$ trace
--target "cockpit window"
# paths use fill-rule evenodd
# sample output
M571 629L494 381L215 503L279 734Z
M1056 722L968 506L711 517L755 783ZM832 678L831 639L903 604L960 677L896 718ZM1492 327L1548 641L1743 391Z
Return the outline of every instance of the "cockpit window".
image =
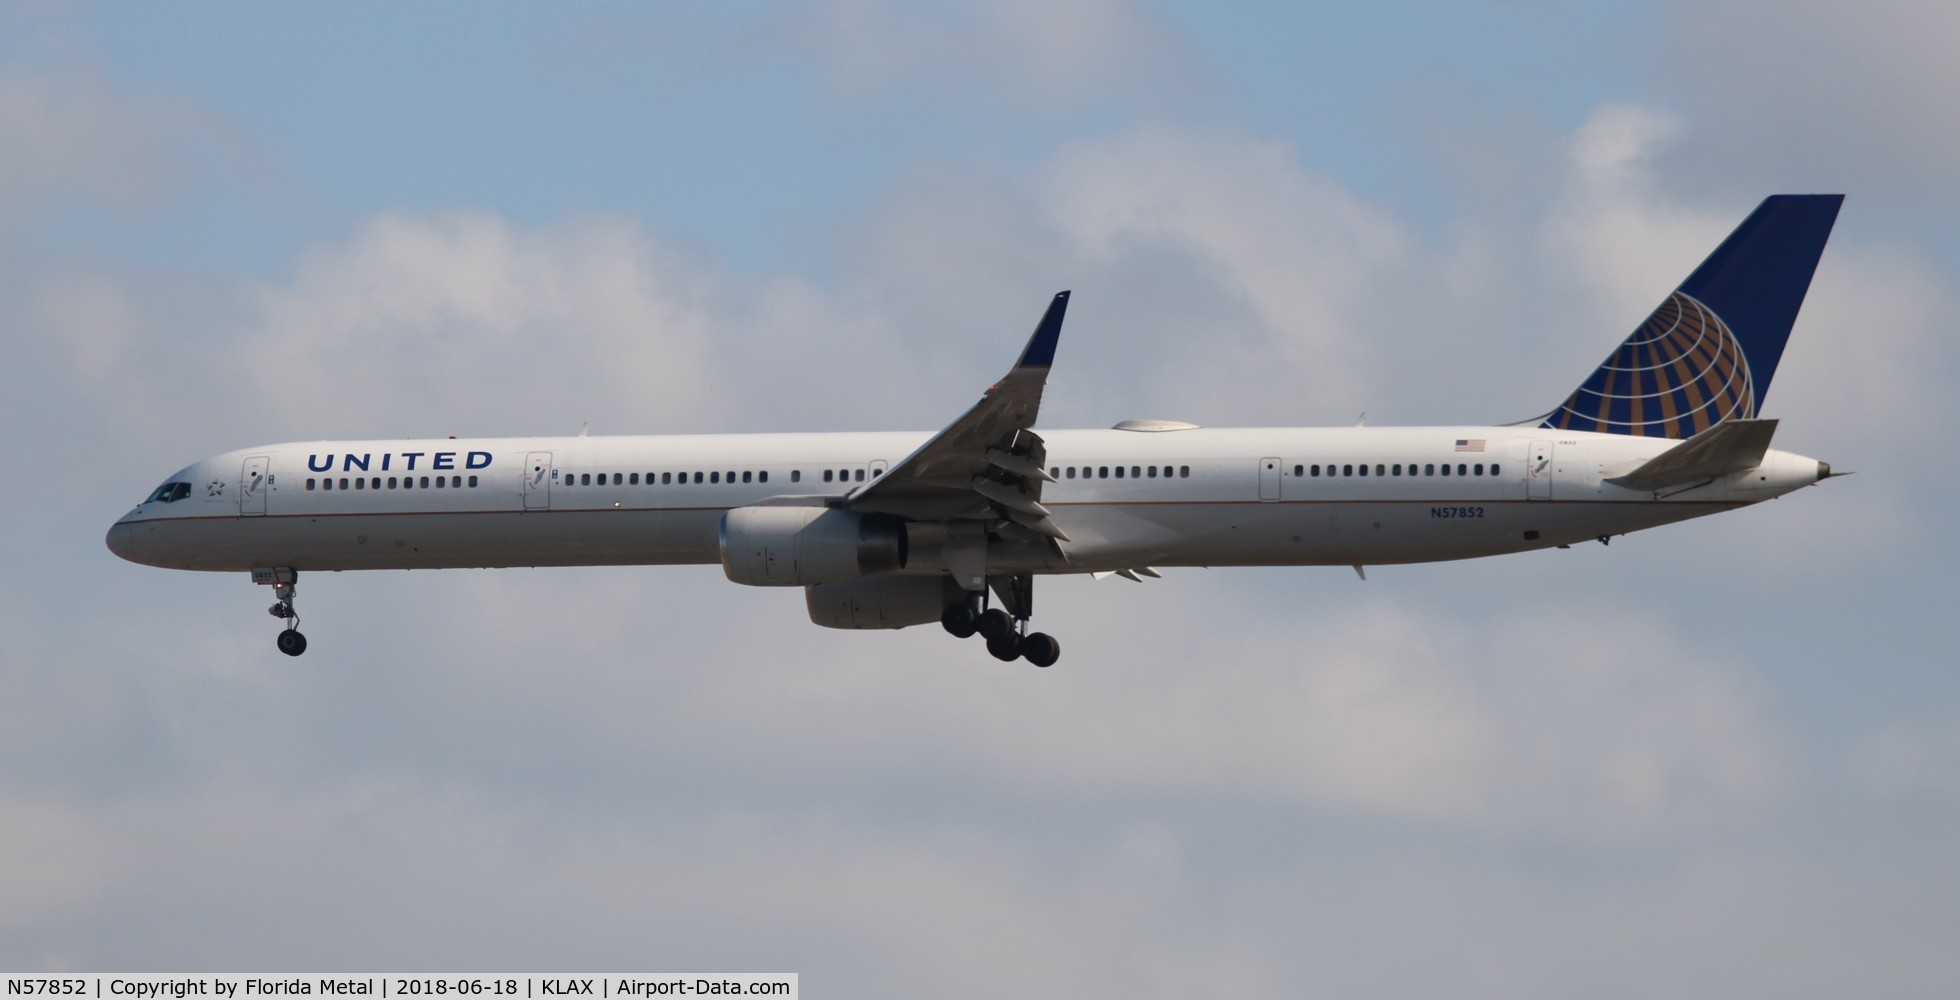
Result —
M154 502L168 503L184 499L190 495L191 485L185 482L172 482L161 485L146 499L145 503Z

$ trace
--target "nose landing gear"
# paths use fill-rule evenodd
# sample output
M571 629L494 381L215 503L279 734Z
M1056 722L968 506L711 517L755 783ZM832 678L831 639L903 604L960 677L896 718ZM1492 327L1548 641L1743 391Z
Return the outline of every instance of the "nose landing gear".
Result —
M286 626L277 637L276 645L281 653L296 657L304 653L307 647L307 640L298 630L299 617L294 605L297 570L283 568L255 569L252 574L255 583L272 585L276 602L267 609L269 614L286 622Z

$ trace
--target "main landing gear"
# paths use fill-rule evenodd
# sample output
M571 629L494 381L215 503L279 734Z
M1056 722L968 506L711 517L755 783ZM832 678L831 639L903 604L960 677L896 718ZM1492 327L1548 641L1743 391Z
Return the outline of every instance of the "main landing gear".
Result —
M967 638L977 634L982 637L990 654L1004 663L1023 658L1040 669L1052 666L1059 658L1059 643L1053 637L1041 632L1027 632L1028 616L1025 612L1031 601L1031 582L1025 577L1015 577L1009 589L1003 587L1003 597L1013 594L1015 599L1008 602L1024 613L1012 615L1001 608L980 609L985 593L975 593L966 602L949 605L942 614L941 623L948 633L959 638Z
M298 630L299 617L294 606L297 571L289 568L253 569L253 579L255 583L268 584L274 588L275 603L268 608L268 614L286 621L286 626L278 635L276 643L278 650L286 655L296 657L304 653L307 647L307 640Z

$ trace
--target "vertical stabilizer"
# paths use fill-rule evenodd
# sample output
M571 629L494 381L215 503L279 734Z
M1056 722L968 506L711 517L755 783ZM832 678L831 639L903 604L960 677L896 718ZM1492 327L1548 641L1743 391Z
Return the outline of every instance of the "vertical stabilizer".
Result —
M1685 439L1726 419L1755 419L1777 366L1844 197L1840 195L1777 195L1767 198L1562 405L1542 419L1542 427Z

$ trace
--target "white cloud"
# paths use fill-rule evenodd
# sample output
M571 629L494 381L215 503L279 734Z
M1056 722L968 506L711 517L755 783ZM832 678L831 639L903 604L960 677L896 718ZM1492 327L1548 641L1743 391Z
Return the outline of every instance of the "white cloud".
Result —
M1960 88L1960 69L1952 58L1950 40L1960 36L1960 10L1948 4L1893 0L1849 6L1824 0L1724 0L1674 5L1664 40L1666 56L1652 62L1657 84L1671 92L1680 106L1697 109L1694 142L1680 159L1701 173L1728 181L1770 176L1781 190L1845 190L1855 195L1895 201L1893 208L1949 214L1940 193L1960 164L1960 137L1952 129L1928 126L1951 118L1948 96Z
M125 290L108 277L50 277L40 288L35 310L35 326L66 349L76 374L86 381L96 381L111 373L123 360L142 323L135 304Z
M381 215L366 222L346 244L317 251L301 263L290 285L261 290L235 365L237 376L259 407L284 414L336 414L332 436L407 434L492 427L512 434L552 427L569 434L574 415L637 419L640 427L602 426L601 432L627 432L696 414L717 415L727 405L708 354L722 292L711 273L624 220L595 218L524 231L495 216L464 212L431 216ZM470 427L427 427L429 413Z
M145 207L188 177L192 143L221 150L229 140L216 118L185 102L151 96L133 96L110 86L96 73L39 74L14 68L0 72L0 235L56 195L75 195L125 208Z

